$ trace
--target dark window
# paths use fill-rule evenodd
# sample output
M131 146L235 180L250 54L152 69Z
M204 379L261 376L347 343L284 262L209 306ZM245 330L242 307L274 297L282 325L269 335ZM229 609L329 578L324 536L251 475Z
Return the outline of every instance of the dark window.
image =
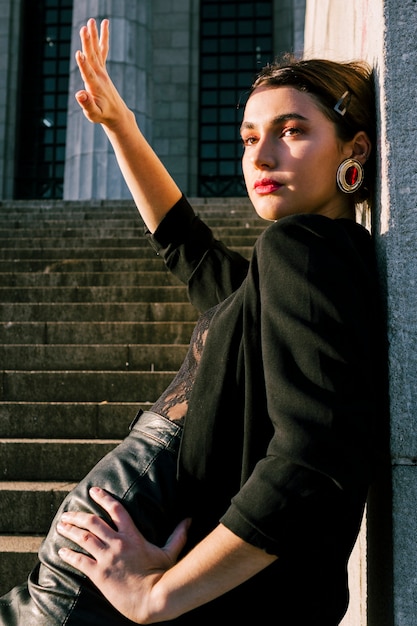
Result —
M273 10L273 1L255 2L240 0L201 0L200 61L200 132L199 165L199 195L204 196L240 196L246 194L240 163L242 150L239 132L242 110L237 104L244 100L247 91L260 68L273 59L273 26L272 22Z
M19 99L16 176L15 183L15 197L20 199L39 198L63 198L63 190L69 73L72 13L73 0L25 0L23 6L22 56Z

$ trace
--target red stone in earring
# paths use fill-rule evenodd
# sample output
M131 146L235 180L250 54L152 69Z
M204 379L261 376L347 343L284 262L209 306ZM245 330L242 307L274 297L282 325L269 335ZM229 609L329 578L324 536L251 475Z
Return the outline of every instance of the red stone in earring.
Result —
M345 193L353 193L358 190L362 183L364 178L364 170L362 164L354 158L350 158L344 160L340 165L337 171L336 178L339 188Z
M356 183L358 179L358 170L356 166L352 164L347 170L345 174L345 178L348 185L353 187Z

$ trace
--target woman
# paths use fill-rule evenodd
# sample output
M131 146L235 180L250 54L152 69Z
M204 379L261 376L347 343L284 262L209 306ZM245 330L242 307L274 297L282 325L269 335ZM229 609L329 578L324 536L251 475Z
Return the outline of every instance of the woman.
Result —
M367 67L314 60L267 66L254 84L246 104L241 131L244 148L243 169L249 196L258 214L271 222L256 244L250 263L215 240L208 228L200 221L137 128L134 118L110 81L105 66L108 47L108 21L102 22L100 38L93 19L81 31L82 51L76 54L85 88L75 95L89 121L102 124L149 232L150 241L171 270L188 285L191 300L201 311L187 358L173 382L149 412L138 416L127 439L100 463L65 500L40 551L40 565L31 573L28 584L11 591L1 602L2 624L95 625L168 622L194 624L231 614L235 623L334 626L343 618L348 602L346 565L359 528L373 468L375 423L380 414L377 389L383 359L378 297L371 239L367 231L355 222L355 203L370 197L374 174L372 146L375 142L372 79Z

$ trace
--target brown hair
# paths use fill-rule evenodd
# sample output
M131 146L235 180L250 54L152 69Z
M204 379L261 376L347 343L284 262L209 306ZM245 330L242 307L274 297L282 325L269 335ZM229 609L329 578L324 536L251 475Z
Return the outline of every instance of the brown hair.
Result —
M320 109L335 125L337 134L341 140L347 141L353 138L358 131L366 132L372 144L372 150L364 167L365 173L364 185L353 195L356 203L367 200L369 206L373 195L375 183L375 153L376 135L374 87L372 69L364 62L338 62L321 59L312 59L300 60L287 55L281 60L265 66L252 85L249 96L258 86L274 87L289 86L312 95ZM338 103L341 110L346 109L343 115L334 108Z

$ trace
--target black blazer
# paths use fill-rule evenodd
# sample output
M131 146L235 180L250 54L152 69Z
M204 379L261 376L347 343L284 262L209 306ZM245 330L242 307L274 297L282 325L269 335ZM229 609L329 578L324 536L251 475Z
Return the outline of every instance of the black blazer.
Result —
M266 621L276 612L276 598L271 602L272 589L280 588L286 608L293 624L315 625L313 605L317 608L317 625L336 624L346 608L347 596L345 567L359 527L374 462L373 436L378 413L378 387L382 353L380 306L371 237L363 227L347 219L334 220L318 215L293 215L271 224L257 240L250 263L218 242L183 198L168 214L151 239L168 266L188 286L191 302L202 311L216 305L189 404L179 461L179 475L193 504L191 514L202 534L220 521L245 540L281 557L260 579ZM246 592L238 600L245 605Z

